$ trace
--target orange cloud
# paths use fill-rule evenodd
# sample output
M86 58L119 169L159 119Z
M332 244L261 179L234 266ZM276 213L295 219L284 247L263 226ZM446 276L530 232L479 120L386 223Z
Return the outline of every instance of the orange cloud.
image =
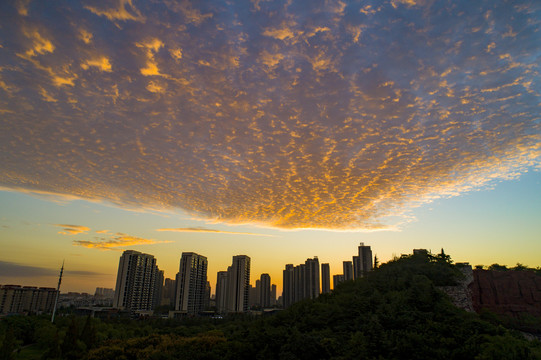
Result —
M84 8L99 16L103 16L112 21L119 20L124 21L131 20L135 21L144 22L145 18L136 7L132 4L132 0L117 0L113 2L117 6L113 7L102 6L104 7L86 5ZM109 6L109 1L105 3Z
M64 231L60 231L59 234L68 235L75 235L88 232L90 229L89 227L77 225L61 224L52 224L55 226L62 227Z
M484 187L541 166L539 108L541 78L534 54L541 49L532 2L484 2L472 11L472 1L445 8L423 0L386 0L370 6L362 3L325 2L319 6L302 6L294 0L286 5L268 1L257 1L244 13L231 6L229 16L223 16L222 5L195 1L110 2L98 0L82 9L49 6L36 13L31 6L7 7L2 29L19 40L1 43L0 61L0 128L9 129L0 133L0 188L108 202L131 209L181 209L197 218L230 224L251 224L289 229L310 228L369 230L392 229L411 219L410 209L440 197L453 196ZM427 20L444 16L450 27L428 26ZM212 229L176 229L182 231L221 233ZM66 227L65 234L79 233L80 229Z
M172 241L158 241L151 239L147 239L134 236L128 235L122 233L118 233L115 235L111 235L111 239L101 238L96 238L96 240L74 240L72 245L103 250L115 250L120 251L125 250L121 247L131 246L156 244L163 243L169 243Z
M84 70L88 70L90 67L94 67L102 71L106 72L110 72L112 71L112 67L108 58L104 56L101 57L87 60L82 63L81 62L81 66Z

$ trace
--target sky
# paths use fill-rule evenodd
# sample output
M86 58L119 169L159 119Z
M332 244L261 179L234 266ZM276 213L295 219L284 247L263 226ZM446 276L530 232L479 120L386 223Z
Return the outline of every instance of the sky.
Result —
M541 4L537 1L311 1L240 1L61 1L53 3L27 0L0 2L0 284L54 286L62 260L67 264L62 290L94 292L95 287L114 287L119 257L127 248L154 255L166 277L175 278L182 252L196 252L209 258L209 280L214 287L217 271L226 270L233 255L246 254L252 258L252 282L266 272L281 291L282 270L287 263L300 264L313 255L330 264L332 274L342 273L342 261L350 260L362 241L384 262L416 248L443 249L455 260L473 263L541 266L541 131L540 106Z

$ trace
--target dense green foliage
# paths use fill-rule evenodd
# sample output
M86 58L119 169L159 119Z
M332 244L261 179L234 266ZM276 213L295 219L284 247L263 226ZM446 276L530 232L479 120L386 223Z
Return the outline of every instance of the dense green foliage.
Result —
M417 255L403 257L382 265L363 280L344 282L331 294L323 294L317 300L300 302L277 314L256 318L248 316L232 316L223 320L203 319L134 321L121 319L106 321L81 317L60 317L54 326L41 317L7 317L0 324L1 355L6 359L13 358L12 349L29 344L38 344L43 350L43 358L99 360L105 359L381 359L541 359L541 345L540 341L528 341L519 333L505 328L494 321L487 321L478 316L456 308L436 286L453 285L461 274L443 252L438 255Z

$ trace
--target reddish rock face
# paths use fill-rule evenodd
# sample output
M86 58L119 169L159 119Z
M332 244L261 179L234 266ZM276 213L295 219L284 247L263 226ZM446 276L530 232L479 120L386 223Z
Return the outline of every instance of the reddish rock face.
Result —
M482 309L487 309L495 313L516 316L521 313L527 313L537 316L541 316L541 276L531 271L507 271L473 270L474 281L469 285L472 295L473 307L477 313Z

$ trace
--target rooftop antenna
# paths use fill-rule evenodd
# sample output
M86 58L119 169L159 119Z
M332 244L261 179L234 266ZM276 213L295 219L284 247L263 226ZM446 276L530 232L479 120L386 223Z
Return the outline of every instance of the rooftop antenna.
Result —
M60 290L60 287L63 273L64 265L64 259L62 265L60 272L59 277L56 294L53 311L51 319L51 322L54 323L54 320L58 302Z

